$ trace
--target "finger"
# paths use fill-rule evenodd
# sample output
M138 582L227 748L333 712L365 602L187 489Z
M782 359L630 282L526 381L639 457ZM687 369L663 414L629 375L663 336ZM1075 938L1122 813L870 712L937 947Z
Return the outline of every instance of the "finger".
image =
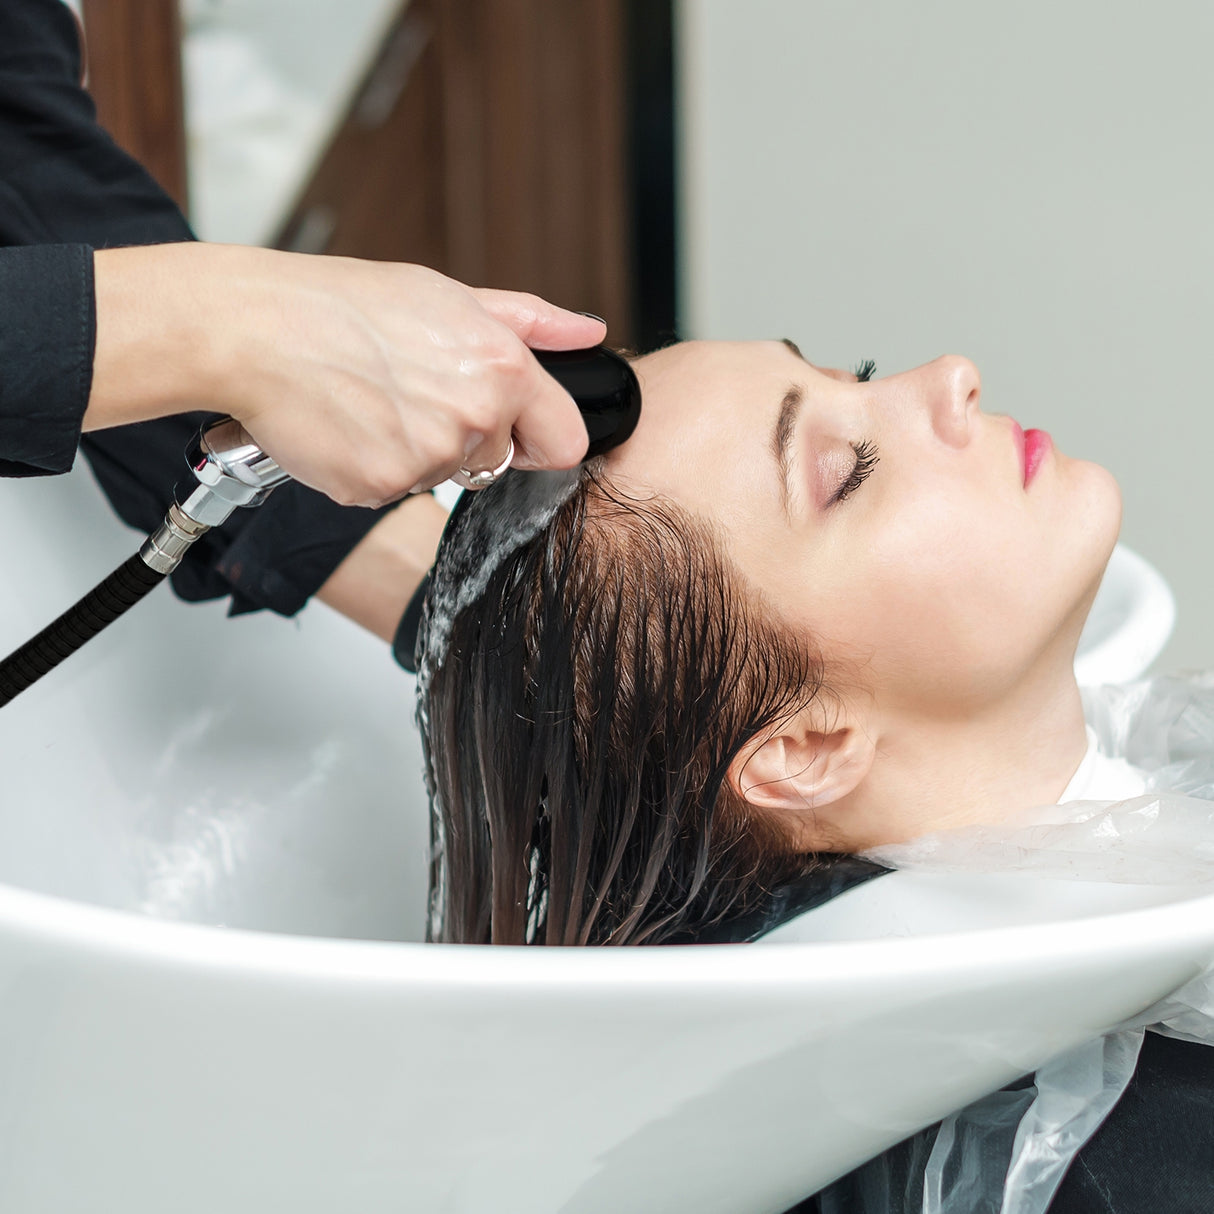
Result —
M534 295L486 288L474 288L471 293L489 313L512 330L527 345L536 349L562 350L587 348L601 343L606 337L606 323L599 319L561 308Z
M536 363L536 375L520 398L513 428L516 451L513 466L525 470L570 468L580 462L585 455L589 442L586 426L571 396Z
M504 464L508 455L513 459L515 451L509 430L491 436L480 443L468 454L454 474L450 477L465 488L476 488L468 474L473 474L492 471L501 475L505 472Z
M393 500L403 500L403 498L429 492L445 482L456 478L457 468L452 465L441 469L434 470L427 474L406 492Z

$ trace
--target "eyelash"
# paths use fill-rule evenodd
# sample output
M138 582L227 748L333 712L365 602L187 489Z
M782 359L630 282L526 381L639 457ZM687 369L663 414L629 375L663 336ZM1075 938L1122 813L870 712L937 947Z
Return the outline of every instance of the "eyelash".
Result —
M851 472L832 499L832 504L843 501L858 489L871 473L879 460L878 450L871 441L865 440L859 443L851 444L856 457L856 462ZM858 382L867 382L873 377L877 364L871 359L865 359L852 370Z
M878 449L871 441L865 440L858 443L853 443L852 448L856 456L856 462L853 469L832 500L832 504L843 501L858 489L871 473L879 460Z

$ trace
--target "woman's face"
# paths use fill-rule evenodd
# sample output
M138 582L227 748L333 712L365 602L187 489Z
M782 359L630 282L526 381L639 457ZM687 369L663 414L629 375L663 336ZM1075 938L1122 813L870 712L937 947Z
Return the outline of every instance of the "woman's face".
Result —
M655 491L715 525L735 563L784 621L803 633L829 664L841 664L886 712L943 718L974 713L1048 670L1066 669L1119 528L1120 494L1110 474L1094 464L1069 458L1049 447L1034 468L1035 436L1030 436L1027 483L1024 437L1011 416L981 411L979 371L966 359L948 356L910 371L862 383L851 373L813 366L785 341L689 342L663 349L636 361L645 404L635 435L608 457L608 474L630 493ZM1016 402L1026 415L1044 402Z

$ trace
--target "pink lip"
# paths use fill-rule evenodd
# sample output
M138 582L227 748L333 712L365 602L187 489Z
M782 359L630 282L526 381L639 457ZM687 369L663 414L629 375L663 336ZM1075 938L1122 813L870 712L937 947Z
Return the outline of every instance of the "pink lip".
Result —
M1049 434L1043 430L1033 429L1025 431L1013 420L1013 439L1016 445L1021 463L1023 484L1026 488L1052 447L1052 440Z
M1030 429L1024 433L1024 482L1026 489L1052 448L1052 439L1047 432L1037 429Z

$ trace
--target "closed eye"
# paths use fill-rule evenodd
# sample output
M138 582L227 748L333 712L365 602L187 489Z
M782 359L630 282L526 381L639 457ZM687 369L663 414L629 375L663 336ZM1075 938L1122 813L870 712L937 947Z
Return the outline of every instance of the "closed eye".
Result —
M851 472L831 500L830 505L843 501L858 489L872 472L879 459L877 447L871 441L865 440L858 443L853 443L852 448L856 456L856 461Z

